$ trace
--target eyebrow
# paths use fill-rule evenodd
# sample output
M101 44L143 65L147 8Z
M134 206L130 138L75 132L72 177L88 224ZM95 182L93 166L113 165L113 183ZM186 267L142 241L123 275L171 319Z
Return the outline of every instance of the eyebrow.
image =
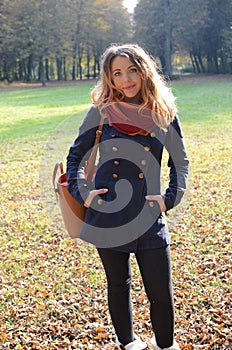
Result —
M133 64L127 67L127 69L129 69L133 67L137 67ZM122 70L119 68L117 68L112 71L113 72Z

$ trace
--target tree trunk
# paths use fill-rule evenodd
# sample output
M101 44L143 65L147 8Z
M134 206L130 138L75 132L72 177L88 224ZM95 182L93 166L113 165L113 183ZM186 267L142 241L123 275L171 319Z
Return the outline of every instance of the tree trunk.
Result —
M13 73L13 79L14 81L18 81L19 79L18 71L17 67L17 63L15 60L14 64Z
M63 57L62 61L64 62L62 62L63 68L63 76L64 80L67 80L66 63L66 57Z
M74 81L76 78L76 57L74 54L73 56L72 71L72 80Z
M100 71L100 64L98 56L95 54L94 57L94 65L93 70L94 68L93 77L95 78L99 75Z
M208 56L207 59L207 73L210 73L212 69L212 58Z
M222 49L221 48L220 52L221 66L223 75L224 74L226 74L226 67L225 60L225 56Z
M97 75L96 70L97 64L96 57L94 54L94 61L93 72L93 76L95 79Z
M54 80L55 79L54 68L54 62L52 61L50 61L49 70L49 76L51 80Z
M230 70L230 74L232 74L232 62L229 63Z
M82 45L79 45L78 50L78 69L77 69L79 73L79 79L82 80L83 78L82 63L82 56L83 50L81 46Z
M76 77L78 77L78 68L77 71L77 76L76 73L76 59L78 43L78 39L80 35L81 27L81 26L82 9L84 2L83 0L80 0L79 4L79 8L77 12L77 19L76 30L75 35L73 39L73 50L72 48L73 55L73 59L72 76L72 80L76 80Z
M4 71L3 76L4 80L7 80L8 84L10 82L9 73L9 71L7 61L7 57L4 57L3 60L3 73Z
M30 54L28 58L27 70L27 74L26 79L28 82L31 81L32 77L33 59L33 54Z
M219 73L218 58L216 55L215 55L214 54L213 59L215 66L215 71L218 75Z
M58 57L56 58L57 72L57 77L59 81L62 80L62 62L60 58Z
M22 60L20 60L18 64L18 70L19 80L22 81L23 79L23 73Z
M197 73L201 73L200 65L199 64L197 59L197 55L194 54L193 56L197 71Z
M194 73L196 73L197 72L196 67L193 56L192 52L190 52L190 57L193 69Z
M161 55L160 54L159 58L161 65L163 74L167 74L165 73L166 61L165 56Z
M83 77L82 74L82 58L83 57L79 56L78 68L79 72L79 77L81 81Z
M47 57L45 60L45 72L46 80L49 81L50 80L49 75L49 61Z
M200 55L197 55L197 57L199 62L200 68L201 66L201 70L204 74L205 72L205 68L203 64L202 59Z
M172 62L171 53L172 29L171 17L170 4L170 0L164 0L164 6L165 26L165 38L164 49L165 61L164 74L168 75L170 78L172 74Z
M89 81L90 77L90 59L89 46L87 49L87 78Z
M28 63L27 65L28 61L27 64L25 60L24 58L22 61L22 70L23 80L26 81L30 81L32 80L28 80Z
M43 57L40 57L39 64L39 80L42 84L42 86L46 86L45 77L45 72L43 60Z

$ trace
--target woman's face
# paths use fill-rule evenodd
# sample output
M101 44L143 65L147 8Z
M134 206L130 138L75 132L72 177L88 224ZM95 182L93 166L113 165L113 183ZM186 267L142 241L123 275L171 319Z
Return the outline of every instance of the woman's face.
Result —
M142 80L140 75L136 67L127 57L123 56L116 56L112 61L111 70L112 78L114 85L118 90L122 90L125 95L125 101L133 103L139 103L141 100L141 88Z

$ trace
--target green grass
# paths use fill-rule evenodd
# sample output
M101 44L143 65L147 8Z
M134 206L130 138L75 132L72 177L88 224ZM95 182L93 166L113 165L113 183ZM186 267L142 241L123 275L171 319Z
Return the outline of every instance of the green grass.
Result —
M0 151L1 159L0 166L1 214L0 231L0 348L5 349L107 349L106 343L112 344L108 349L113 349L113 331L108 319L104 274L94 248L78 241L77 243L65 238L51 183L52 168L57 160L64 160L68 149L76 135L82 119L91 104L89 94L92 85L85 84L76 86L10 89L0 89ZM188 190L182 204L168 215L172 241L173 273L176 308L176 331L178 340L182 346L189 344L205 345L205 349L225 349L229 342L230 298L229 270L230 266L229 258L231 227L231 146L232 114L231 108L232 82L227 80L211 81L206 79L200 82L185 80L171 83L176 96L191 167ZM144 329L144 340L148 337L150 326L145 318L149 311L139 274L134 276L134 287L132 298L135 308L136 330ZM91 328L91 323L103 327L98 329ZM133 268L136 273L137 268L134 263Z
M73 114L81 111L89 106L91 85L85 85L80 88L79 86L71 86L52 88L39 88L10 90L4 89L0 90L1 125L0 130L0 139L9 139L36 136L45 137L65 118Z
M225 116L231 116L231 81L218 81L209 82L205 81L196 83L183 82L177 83L173 86L173 91L177 98L177 103L180 110L180 114L183 115L183 120L195 122L207 122L209 118L214 120L220 117Z

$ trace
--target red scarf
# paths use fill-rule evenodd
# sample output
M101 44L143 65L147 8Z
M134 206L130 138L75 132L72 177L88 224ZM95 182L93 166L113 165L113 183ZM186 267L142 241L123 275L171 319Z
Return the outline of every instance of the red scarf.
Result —
M142 106L135 105L120 101L115 101L105 107L104 111L109 121L109 124L113 126L116 130L122 133L133 136L139 134L147 136L151 130L156 126L152 118L152 111L148 108L144 108L140 113L139 110Z

